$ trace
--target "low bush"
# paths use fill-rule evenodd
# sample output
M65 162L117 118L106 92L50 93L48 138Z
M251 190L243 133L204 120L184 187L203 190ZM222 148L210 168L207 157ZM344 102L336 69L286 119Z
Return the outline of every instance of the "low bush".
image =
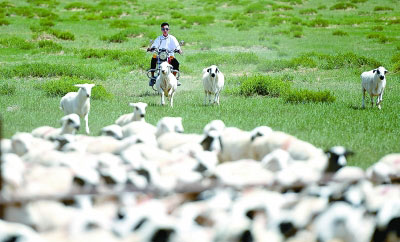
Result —
M301 9L299 12L300 14L305 15L312 15L317 14L318 11L316 9L310 8L306 8L308 9Z
M327 27L329 26L329 22L328 20L317 17L316 19L310 21L308 24L309 27Z
M386 43L391 41L392 40L384 35L385 34L379 33L372 33L366 36L368 37L366 38L371 39L375 39L379 42L382 43Z
M21 49L23 50L27 50L35 48L35 44L19 37L12 36L14 37L2 38L0 40L0 45L3 45L4 47Z
M6 25L10 25L10 22L8 20L1 18L0 19L0 26Z
M53 77L58 76L81 77L93 80L94 79L98 79L105 80L106 76L105 72L99 72L98 70L86 65L62 64L38 63L27 63L17 65L3 66L0 70L0 78L26 77Z
M266 5L262 2L257 2L255 3L249 4L244 10L245 13L253 13L262 12L266 10Z
M332 34L336 36L348 36L348 33L341 30L337 30L332 33Z
M61 97L70 92L75 92L79 89L73 85L77 84L90 83L94 83L93 81L76 78L64 77L60 79L51 80L43 83L35 85L35 88L43 90L47 96L54 97ZM114 96L111 93L107 92L105 88L101 84L96 84L92 90L92 94L91 99L105 100L110 99Z
M40 26L51 27L55 26L55 23L53 21L46 19L41 19L39 23Z
M284 93L283 98L286 102L293 103L324 103L330 103L335 101L336 100L335 96L331 94L332 93L328 90L320 91L315 91L304 89L291 89Z
M50 40L40 40L38 43L39 48L42 48L46 50L47 51L58 51L62 50L62 46L59 44Z
M383 31L384 30L383 26L379 25L375 26L371 29L374 31Z
M0 95L10 95L10 96L15 94L16 90L16 86L15 85L7 84L9 83L4 83L0 85Z
M396 62L393 66L393 73L399 73L400 71L400 61Z
M392 7L384 6L375 6L374 9L374 11L393 11L394 9Z
M112 28L127 28L131 26L130 21L126 20L115 20L113 21L108 25Z
M341 2L336 4L331 7L330 6L330 10L342 10L351 9L355 9L358 7L355 4L351 3L350 3Z
M293 10L293 7L285 5L275 4L277 5L273 5L272 8L272 10L277 11L277 10L284 11Z
M145 69L148 67L149 57L146 57L146 52L139 49L131 50L127 51L121 50L99 49L81 49L76 51L81 55L82 58L107 58L118 61L123 65L132 65L138 68Z
M110 36L102 36L100 39L104 41L115 43L121 43L127 41L128 39L124 33L121 32Z
M64 8L64 9L69 10L90 10L95 8L91 5L87 3L79 2L74 2L67 4Z
M281 79L268 76L258 75L253 76L249 77L246 76L242 77L241 83L239 87L239 94L245 96L260 95L264 96L277 97L282 96L280 95L291 88L291 82L282 81Z
M47 30L47 31L54 36L59 39L66 40L73 40L71 41L75 40L75 35L67 31L63 31L52 29L51 29Z
M396 53L398 54L393 55L391 59L391 62L396 63L396 62L400 62L400 53Z

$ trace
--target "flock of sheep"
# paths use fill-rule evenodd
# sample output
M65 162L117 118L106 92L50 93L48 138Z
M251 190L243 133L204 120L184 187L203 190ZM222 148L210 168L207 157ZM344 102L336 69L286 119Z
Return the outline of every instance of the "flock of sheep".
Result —
M347 166L346 156L352 153L339 145L325 151L286 133L274 130L266 126L257 127L250 131L226 126L222 120L211 120L204 128L202 134L184 133L181 117L165 117L159 120L156 126L145 122L147 103L129 103L134 112L119 117L114 124L102 128L100 137L76 134L80 126L80 115L86 122L86 132L90 133L87 121L92 84L80 84L78 92L68 94L61 99L60 107L67 113L61 120L62 127L57 128L46 126L34 129L31 133L21 132L1 141L1 168L3 180L1 194L3 204L4 220L0 220L0 242L23 241L35 242L44 241L166 241L225 241L258 241L357 242L400 241L400 154L388 154L365 171L360 168ZM220 74L216 66L204 69L204 76ZM217 92L209 91L214 95L214 102L219 103ZM377 69L372 74L384 75L384 71Z

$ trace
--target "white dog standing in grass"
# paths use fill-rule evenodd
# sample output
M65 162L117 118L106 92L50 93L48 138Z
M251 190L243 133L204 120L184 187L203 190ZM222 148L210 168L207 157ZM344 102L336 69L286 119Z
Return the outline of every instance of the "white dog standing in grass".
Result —
M386 84L386 80L385 75L388 71L383 67L382 66L378 68L370 71L364 72L361 74L362 84L362 90L363 94L362 101L362 108L365 108L365 92L367 91L369 94L371 98L371 106L373 106L373 97L377 95L376 106L380 109L381 109L381 105L383 94Z
M211 98L213 94L214 96L214 103L217 103L219 106L219 99L220 93L224 85L224 76L222 72L220 71L216 65L210 65L212 66L203 69L203 79L202 77L205 94L204 105L208 104L207 103L207 98L209 105L211 102Z
M88 134L90 133L88 123L88 117L90 109L90 99L92 87L96 84L77 84L73 85L79 88L78 92L70 92L61 98L60 105L60 109L62 109L66 115L73 113L77 114L80 118L84 118L86 127L86 133Z

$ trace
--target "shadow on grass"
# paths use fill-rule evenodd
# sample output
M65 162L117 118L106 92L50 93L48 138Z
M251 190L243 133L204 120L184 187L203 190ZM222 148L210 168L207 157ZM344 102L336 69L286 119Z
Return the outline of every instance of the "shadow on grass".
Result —
M159 95L156 91L152 90L148 91L145 91L145 92L138 95L138 97L144 97L153 96L157 96Z
M366 108L362 108L361 105L357 105L351 104L353 105L349 105L349 109L350 108L354 110L363 110Z

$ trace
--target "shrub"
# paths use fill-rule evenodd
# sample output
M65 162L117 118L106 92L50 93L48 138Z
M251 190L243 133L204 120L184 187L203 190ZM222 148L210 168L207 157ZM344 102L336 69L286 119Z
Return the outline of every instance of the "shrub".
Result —
M89 79L99 79L103 80L107 77L104 72L100 72L96 69L89 66L82 65L66 64L60 64L38 63L26 63L28 64L23 64L8 66L3 67L0 71L0 77L4 78L23 77L47 77L62 76L77 77L81 77Z
M395 54L391 59L391 62L395 63L396 62L400 62L400 53Z
M7 25L11 24L10 23L8 20L2 18L0 18L0 26Z
M258 3L253 3L247 6L244 11L246 13L251 13L262 12L266 10L266 5L262 2L256 2Z
M396 62L393 66L393 72L395 73L399 73L400 71L400 61L398 62Z
M66 40L75 40L75 38L74 34L71 33L67 31L62 31L51 29L50 28L48 32L54 36L59 39Z
M336 98L331 93L329 90L319 91L315 91L304 89L291 89L284 93L283 97L286 102L293 103L309 103L311 102L316 103L320 102L325 103L325 102L329 103L334 102Z
M4 38L0 39L0 45L2 45L6 47L27 50L35 48L35 46L34 44L19 37L17 37L13 36L15 37Z
M64 7L64 8L68 10L76 10L74 9L88 10L93 9L93 6L89 4L81 2L73 2L68 4Z
M375 6L374 9L374 11L393 11L394 9L392 7L384 6Z
M215 19L215 17L211 15L208 15L204 16L186 16L183 18L186 22L186 23L191 25L195 24L204 25L206 26L210 24L214 23Z
M64 78L54 80L46 81L45 83L36 85L36 88L44 91L47 96L54 97L61 97L70 92L75 92L79 89L73 85L77 84L90 83L94 83L93 81L80 79L78 78L62 77ZM92 90L92 94L91 99L105 100L110 99L114 96L111 93L107 92L105 88L101 84L96 84Z
M0 85L0 95L10 95L10 96L15 94L16 90L16 86L15 85L11 85L7 83L2 83L4 84Z
M82 49L84 50L79 50L79 54L80 52L82 58L108 58L110 59L119 61L122 65L132 65L138 68L145 69L147 68L148 64L148 59L145 52L138 49L127 51L118 50L98 49Z
M379 25L377 26L375 26L371 29L374 31L383 31L383 26Z
M331 69L348 68L369 67L376 68L376 66L381 66L382 64L374 59L356 55L356 54L349 52L348 53L335 55L336 56L324 55L318 55L319 61L320 59L319 66L320 68L325 69Z
M113 28L126 28L131 26L130 21L126 20L115 20L111 22L109 26Z
M299 11L300 14L305 15L312 15L317 14L317 10L315 9L309 8L307 9L303 9Z
M278 10L285 11L289 10L293 10L293 7L285 5L281 5L277 4L278 5L273 5L272 8L274 11Z
M42 26L48 27L52 27L56 24L50 20L46 19L41 19L39 23L41 27Z
M109 42L117 43L121 43L127 41L128 39L125 34L126 33L121 32L116 34L115 34L111 36L103 36L102 35L101 40Z
M278 97L284 92L290 89L291 83L283 81L277 78L273 78L269 76L256 75L248 78L245 76L239 87L239 93L246 96L259 95L265 96Z
M367 0L351 0L351 3L363 3L369 1Z
M43 48L47 51L58 51L62 50L62 46L59 44L50 40L42 40L38 42L38 44L39 48Z
M382 43L386 43L391 41L391 39L390 39L384 35L380 33L374 33L367 35L367 38L370 39L374 39L378 40L378 42Z
M341 3L338 3L334 5L329 9L332 10L342 10L351 9L355 9L358 7L354 4L350 3L339 2Z
M270 17L269 24L269 25L273 27L276 26L280 25L281 24L285 21L285 18L281 17L272 17L271 19Z
M329 21L321 18L317 18L309 22L308 26L313 27L325 27L329 26Z
M348 36L348 33L341 30L337 30L332 33L332 34L336 36Z

